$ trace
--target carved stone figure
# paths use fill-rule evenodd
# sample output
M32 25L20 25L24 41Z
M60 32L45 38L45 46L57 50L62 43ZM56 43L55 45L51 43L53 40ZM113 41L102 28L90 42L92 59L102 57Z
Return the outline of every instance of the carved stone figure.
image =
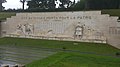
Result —
M80 39L82 38L83 34L83 26L81 25L80 24L79 22L75 29L74 37Z
M20 34L28 35L33 33L34 27L32 24L27 24L29 23L25 24L21 24L17 25L17 32Z

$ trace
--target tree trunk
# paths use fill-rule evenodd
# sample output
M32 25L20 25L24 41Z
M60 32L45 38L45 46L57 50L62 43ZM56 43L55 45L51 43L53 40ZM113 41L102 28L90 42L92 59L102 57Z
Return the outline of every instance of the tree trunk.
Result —
M89 5L89 1L87 0L85 0L85 8L83 9L88 10L90 6Z
M118 9L120 9L120 2L119 0Z
M22 8L24 11L25 7L24 9L25 3L26 0L23 0L22 3Z
M2 11L2 0L0 0L0 11Z
M24 10L24 8L25 2L23 1L22 9Z

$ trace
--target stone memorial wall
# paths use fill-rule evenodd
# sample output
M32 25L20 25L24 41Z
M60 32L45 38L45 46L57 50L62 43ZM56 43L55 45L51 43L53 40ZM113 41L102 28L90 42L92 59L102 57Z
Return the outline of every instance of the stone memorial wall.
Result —
M120 23L118 19L118 17L107 15L109 14L101 14L101 11L78 11L74 12L47 12L25 13L17 13L16 16L12 16L11 18L7 18L6 22L2 22L2 30L1 32L3 37L14 37L27 38L44 39L61 40L75 41L88 42L104 43L108 43L112 45L113 46L120 48L120 42L119 44L120 38Z

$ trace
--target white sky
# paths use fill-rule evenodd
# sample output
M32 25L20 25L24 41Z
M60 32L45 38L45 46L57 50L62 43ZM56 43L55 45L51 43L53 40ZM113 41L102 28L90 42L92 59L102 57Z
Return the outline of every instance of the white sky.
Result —
M17 9L22 8L22 3L20 3L20 0L7 0L7 2L2 4L5 8L6 9L10 9L8 8L15 9L13 8ZM25 8L27 7L26 5Z
M4 5L5 9L10 9L8 8L14 9L18 9L22 8L22 3L20 3L20 0L7 0L7 2L5 3L3 3L3 7ZM26 4L25 7L26 8L27 8ZM72 1L74 0L70 0ZM75 0L77 1L79 0Z

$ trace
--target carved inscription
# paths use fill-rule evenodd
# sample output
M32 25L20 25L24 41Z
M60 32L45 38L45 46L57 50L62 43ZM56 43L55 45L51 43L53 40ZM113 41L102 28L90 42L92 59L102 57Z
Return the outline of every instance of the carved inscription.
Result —
M115 34L120 35L120 27L109 27L109 34Z
M28 20L32 19L30 20L34 19L47 20L63 20L76 19L91 19L91 16L71 16L73 17L67 16L55 16L51 17L51 16L46 17L42 16L37 16L35 17L21 17L21 19L25 19L23 20L27 19L25 20L30 19Z

